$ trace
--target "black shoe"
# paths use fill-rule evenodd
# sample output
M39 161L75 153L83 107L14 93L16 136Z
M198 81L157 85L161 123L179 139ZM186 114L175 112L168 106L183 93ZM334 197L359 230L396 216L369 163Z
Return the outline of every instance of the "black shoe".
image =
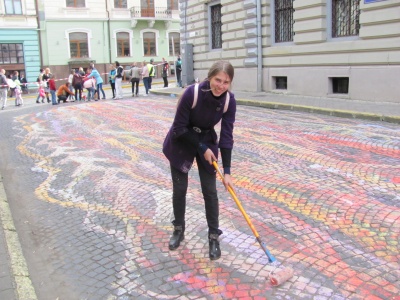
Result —
M184 240L184 234L182 226L174 226L174 231L170 239L169 244L169 248L170 250L174 250L178 248L180 246L180 242Z
M216 260L220 258L221 256L221 252L219 242L218 240L219 236L218 234L210 234L209 237L209 256L210 260Z

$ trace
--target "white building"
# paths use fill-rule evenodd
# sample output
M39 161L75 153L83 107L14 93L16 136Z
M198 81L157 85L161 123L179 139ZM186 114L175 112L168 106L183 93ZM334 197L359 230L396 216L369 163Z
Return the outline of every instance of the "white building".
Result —
M193 46L194 78L205 78L209 67L216 60L222 59L230 61L235 68L234 90L270 92L349 99L400 103L400 0L394 0L254 0L237 1L233 0L189 0L181 4L182 25L181 30L182 42Z

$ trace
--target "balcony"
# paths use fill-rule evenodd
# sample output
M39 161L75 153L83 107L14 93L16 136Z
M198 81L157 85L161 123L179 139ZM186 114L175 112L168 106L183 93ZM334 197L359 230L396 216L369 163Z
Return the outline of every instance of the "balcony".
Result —
M151 19L162 20L167 20L172 19L173 15L173 10L169 9L166 7L156 7L144 8L139 6L135 6L130 8L131 14L131 18L134 19L138 19L147 20Z

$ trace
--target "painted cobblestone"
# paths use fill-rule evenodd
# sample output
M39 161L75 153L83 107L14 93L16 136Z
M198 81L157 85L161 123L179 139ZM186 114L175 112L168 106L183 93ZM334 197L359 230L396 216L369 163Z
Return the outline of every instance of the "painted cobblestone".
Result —
M376 299L400 299L400 129L398 125L244 107L239 107L235 132L233 172L238 197L270 250L279 261L295 269L295 276L281 287L272 287L266 279L272 268L229 194L219 185L221 228L224 233L221 237L222 258L214 263L209 260L204 208L197 172L191 172L188 198L186 239L177 251L168 251L168 241L171 230L171 185L168 164L161 151L163 139L172 121L175 105L165 98L160 97L152 100L107 102L61 107L44 112L24 115L15 120L14 132L20 140L17 150L26 158L35 181L34 194L40 201L31 211L38 251L46 247L50 255L46 259L55 277L71 288L71 299Z

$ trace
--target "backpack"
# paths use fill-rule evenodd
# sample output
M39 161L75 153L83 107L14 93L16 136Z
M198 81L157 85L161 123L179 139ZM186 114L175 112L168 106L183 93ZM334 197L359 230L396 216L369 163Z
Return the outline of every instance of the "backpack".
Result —
M194 109L196 107L198 98L198 94L199 84L197 83L195 84L194 93L194 100L191 109ZM224 114L228 109L230 98L230 94L228 90L226 97L226 99L223 112ZM177 103L177 108L181 100L181 98L180 97Z

